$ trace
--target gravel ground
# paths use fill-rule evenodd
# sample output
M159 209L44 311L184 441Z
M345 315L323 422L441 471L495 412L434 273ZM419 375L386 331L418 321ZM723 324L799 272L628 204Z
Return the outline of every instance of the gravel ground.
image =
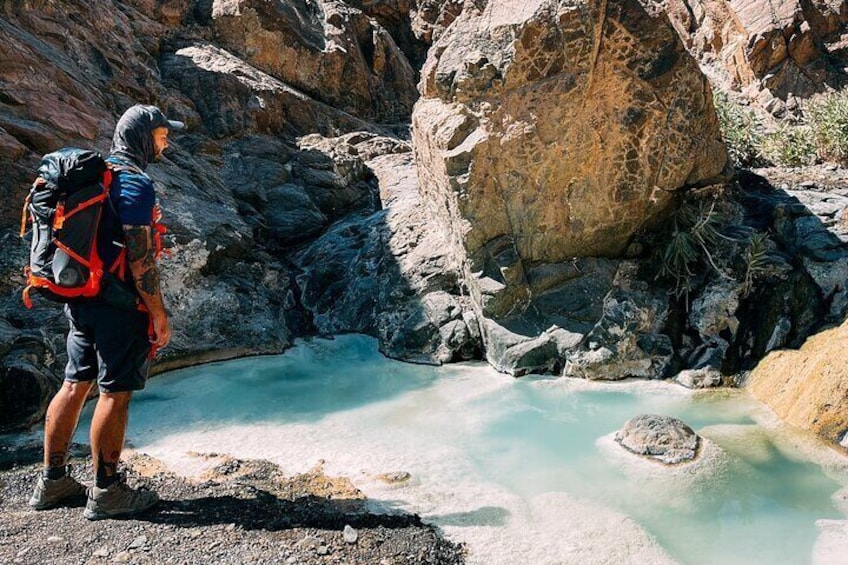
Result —
M210 463L210 470L197 480L187 480L168 471L159 461L142 454L125 453L125 468L130 484L155 489L163 500L156 508L131 519L90 522L81 516L86 499L70 501L67 507L37 512L26 506L39 470L40 446L30 446L0 453L0 563L134 563L227 564L244 563L393 565L398 564L464 564L464 547L445 540L435 528L421 523L419 516L403 513L383 514L372 511L364 497L347 479L326 476L319 466L305 474L286 477L275 464L259 460L239 460L219 454L195 454ZM83 459L85 446L73 446L74 475L83 482L91 485L90 462Z

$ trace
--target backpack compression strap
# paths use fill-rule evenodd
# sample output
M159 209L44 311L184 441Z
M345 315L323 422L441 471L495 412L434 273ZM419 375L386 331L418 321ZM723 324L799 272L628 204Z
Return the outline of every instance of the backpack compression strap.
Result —
M32 193L38 186L46 184L46 181L41 177L37 177L33 184L31 191L27 195L25 199L22 211L21 219L20 232L19 234L22 239L26 233L28 224L32 221L32 216L29 210L29 206L31 202Z

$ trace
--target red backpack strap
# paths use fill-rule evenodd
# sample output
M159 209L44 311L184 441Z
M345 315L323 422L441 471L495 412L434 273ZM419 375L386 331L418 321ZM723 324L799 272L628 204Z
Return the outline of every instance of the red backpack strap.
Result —
M167 227L161 222L163 215L161 208L157 203L154 207L153 216L153 220L151 225L152 231L152 235L155 248L155 252L154 257L158 259L163 254L167 256L170 255L170 250L164 247L162 237L167 231Z
M25 199L22 211L20 229L20 237L22 237L26 234L28 221L30 218L28 209L30 202L30 194L28 194Z
M126 282L127 266L127 255L125 247L121 247L119 254L108 270L112 274L116 275L120 280Z

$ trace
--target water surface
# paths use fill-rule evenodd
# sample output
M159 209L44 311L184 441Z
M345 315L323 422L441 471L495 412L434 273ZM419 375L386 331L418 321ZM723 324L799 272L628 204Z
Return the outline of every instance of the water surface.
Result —
M844 486L793 450L780 431L759 426L764 410L739 391L696 394L666 383L611 384L595 385L564 379L536 378L511 379L477 363L435 368L383 359L373 340L360 336L342 336L334 340L306 340L282 355L218 363L177 371L154 378L133 401L128 436L131 444L189 475L201 471L204 461L190 453L211 452L270 459L290 473L307 470L323 458L327 472L346 475L384 507L420 513L425 520L440 526L451 539L469 543L471 563L537 564L548 563L809 563L818 533L817 519L844 519L834 505L833 494ZM609 436L631 418L647 412L679 417L710 441L701 464L669 467L635 458L613 443ZM389 485L374 477L392 471L409 471L413 479L400 485ZM86 442L89 414L82 423L76 440Z

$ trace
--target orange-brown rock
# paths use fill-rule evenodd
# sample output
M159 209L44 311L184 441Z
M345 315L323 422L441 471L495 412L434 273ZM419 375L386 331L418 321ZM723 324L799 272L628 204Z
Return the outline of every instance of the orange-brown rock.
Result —
M814 335L798 350L784 350L772 352L762 360L750 375L747 386L752 395L769 406L782 419L795 426L810 430L832 442L839 442L845 439L848 432L848 349L844 346L848 340L848 321L841 326Z
M848 0L727 0L666 0L670 20L691 51L712 76L726 88L739 90L749 88L751 96L768 99L771 95L785 101L789 95L805 96L844 84L845 78L842 65L833 66L829 59L843 49L848 38Z
M336 0L280 2L268 2L264 0L215 0L212 7L214 28L225 47L251 65L321 101L362 118L386 122L405 121L417 97L414 71L387 31L361 11Z
M469 3L431 50L421 78L422 97L413 113L413 137L423 196L450 236L456 260L464 267L474 298L485 314L502 316L518 307L529 294L525 271L532 266L594 256L616 257L623 255L634 233L665 214L676 189L709 182L722 172L726 162L709 86L662 12L650 12L635 0L606 1L492 0L482 10Z

